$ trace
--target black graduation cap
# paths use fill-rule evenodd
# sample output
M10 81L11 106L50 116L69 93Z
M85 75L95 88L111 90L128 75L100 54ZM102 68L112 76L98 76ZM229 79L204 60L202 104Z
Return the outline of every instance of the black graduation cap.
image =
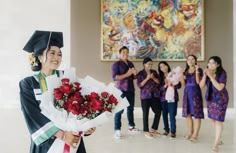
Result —
M40 31L36 30L28 41L23 49L24 50L30 53L32 53L33 52L36 56L39 55L42 50L44 50L50 46L56 46L60 48L63 47L63 34L62 32L44 31Z

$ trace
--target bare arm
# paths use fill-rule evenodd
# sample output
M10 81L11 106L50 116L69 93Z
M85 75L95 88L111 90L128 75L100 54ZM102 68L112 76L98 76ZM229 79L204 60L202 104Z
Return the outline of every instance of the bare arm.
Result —
M196 83L199 84L201 80L200 79L199 65L198 63L196 66L195 64L195 71L196 79Z
M205 73L209 78L215 88L220 91L225 87L225 84L223 83L219 83L215 78L215 73L208 69L207 70L206 68Z
M205 68L203 75L203 76L200 82L199 81L199 85L201 89L205 87L206 81L206 77L207 77L206 73L206 69Z
M207 76L211 79L210 80L215 88L220 91L225 87L225 84L224 83L220 83L215 79L214 75L215 74L210 71L206 71Z
M217 82L215 79L216 78L210 78L213 85L217 90L221 91L225 86L225 84Z
M181 86L185 87L183 86L185 86L185 75L183 75L185 74L181 75L180 80Z

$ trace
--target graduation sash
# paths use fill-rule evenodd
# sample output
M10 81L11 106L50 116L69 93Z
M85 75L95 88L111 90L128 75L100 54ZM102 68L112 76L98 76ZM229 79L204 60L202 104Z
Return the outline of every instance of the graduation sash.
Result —
M38 78L41 91L43 94L46 90L47 92L47 90L46 75L40 71L37 76L37 78ZM54 70L52 71L52 75L57 74L58 76L58 71Z

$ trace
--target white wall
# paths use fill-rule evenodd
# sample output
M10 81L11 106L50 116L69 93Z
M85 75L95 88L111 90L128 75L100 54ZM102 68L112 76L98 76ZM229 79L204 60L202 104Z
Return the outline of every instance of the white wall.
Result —
M19 93L18 84L19 80L28 75L32 75L28 62L28 53L24 52L22 49L34 31L37 30L62 31L64 34L64 48L62 48L63 56L63 60L62 67L70 67L70 0L0 0L0 100L0 107L10 104L14 104L19 103Z
M236 78L235 80L236 74L236 27L235 29L236 25L236 1L234 0L233 3L233 58L234 56L233 61L234 65L233 63L234 78L233 76L234 80L234 100L233 98L234 106L234 115L236 111L236 97L235 99L236 95L235 97L236 93ZM236 127L236 118L234 117L235 120L234 125L234 141L236 144L236 131L235 133Z
M233 60L234 64L233 63L234 70L233 68L234 74L234 78L233 76L234 80L234 95L235 99L233 100L234 104L235 111L236 109L236 99L235 101L236 97L236 78L235 80L236 74L236 27L235 29L236 25L236 1L234 0L233 3L233 43L234 41L233 46L233 55L234 59L233 57L234 62Z

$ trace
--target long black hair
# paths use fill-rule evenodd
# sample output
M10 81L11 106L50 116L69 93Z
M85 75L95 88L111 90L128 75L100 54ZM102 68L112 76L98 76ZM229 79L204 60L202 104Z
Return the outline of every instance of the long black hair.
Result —
M44 54L42 53L46 50L45 49L41 49L40 52L39 50L37 54L33 54L29 55L32 56L33 61L30 61L31 69L33 71L40 71L42 67L42 63L40 61L38 57L42 55Z
M225 71L224 70L222 66L222 61L220 57L218 56L213 56L208 59L208 64L210 60L213 60L219 65L216 69L216 74L217 76L221 74L223 72L221 71Z
M192 56L195 60L195 66L197 63L197 57L195 55L191 54L192 55L188 55L187 58L188 60L188 57ZM189 71L189 66L186 60L186 65L184 73L187 73L188 69Z
M165 75L164 74L161 70L160 65L163 64L167 66L168 68L168 72L172 71L171 70L171 69L169 65L166 61L160 61L158 64L158 72L160 77L160 81L163 82L164 82L165 79Z

